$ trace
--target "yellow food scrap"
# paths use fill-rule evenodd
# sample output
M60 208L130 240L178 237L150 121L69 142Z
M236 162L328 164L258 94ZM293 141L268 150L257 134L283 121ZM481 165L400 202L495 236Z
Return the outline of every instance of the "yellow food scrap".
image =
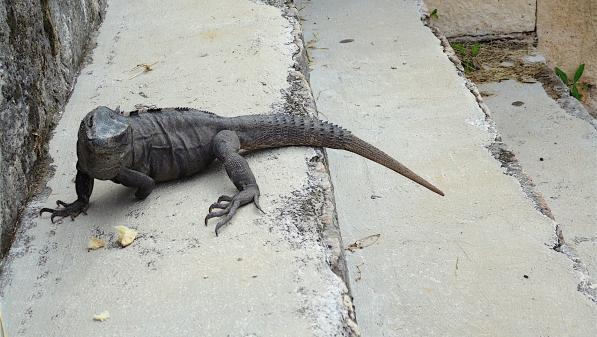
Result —
M94 237L93 237L89 239L88 244L87 246L88 250L96 250L101 248L105 246L105 241L101 239Z
M100 313L93 316L93 320L102 322L107 320L109 317L110 319L110 315L108 311L104 311Z
M122 247L125 247L129 245L133 242L136 237L138 233L133 229L131 229L125 226L114 226L117 231L119 238L118 236L118 241Z

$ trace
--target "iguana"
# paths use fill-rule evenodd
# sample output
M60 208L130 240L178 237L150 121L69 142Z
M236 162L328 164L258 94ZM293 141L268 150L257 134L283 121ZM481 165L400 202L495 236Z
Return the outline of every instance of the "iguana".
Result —
M205 111L188 108L154 108L132 111L128 115L101 105L87 114L79 125L77 145L77 172L75 182L77 198L72 204L57 200L58 209L42 208L39 213L51 212L51 219L69 217L74 218L87 210L95 179L112 181L125 186L136 188L135 196L143 200L151 193L156 182L168 181L192 175L204 170L216 159L222 162L229 177L239 191L233 196L222 195L210 207L204 223L214 217L221 217L215 228L216 234L234 215L239 207L252 202L262 212L259 202L260 191L255 178L246 160L240 155L246 151L289 146L313 146L346 150L355 153L380 164L443 196L443 192L380 150L355 136L339 126L313 118L287 114L251 115L227 118Z

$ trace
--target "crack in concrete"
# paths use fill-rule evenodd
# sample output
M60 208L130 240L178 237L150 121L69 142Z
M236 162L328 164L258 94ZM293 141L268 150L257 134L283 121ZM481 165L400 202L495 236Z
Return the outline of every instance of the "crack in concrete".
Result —
M316 303L309 303L306 296L301 312L311 316L320 323L314 327L318 335L327 336L331 331L342 332L339 336L348 337L359 336L354 307L348 286L340 268L344 265L344 261L338 234L338 230L333 201L333 193L329 173L324 162L324 155L321 149L315 148L313 157L306 158L307 166L307 179L303 185L288 196L279 196L283 201L270 216L277 227L269 229L281 232L292 249L303 250L310 246L309 250L322 250L326 258L326 263L330 268L333 288L326 292L327 297ZM299 288L298 295L304 295ZM284 219L294 219L289 221Z
M523 171L522 167L513 152L507 149L507 146L501 140L498 134L491 145L487 147L494 157L496 159L501 162L501 166L506 169L506 174L512 176L517 179L524 193L533 203L536 210L553 221L556 221L551 210L542 195L536 190L536 186L532 179ZM493 121L488 120L489 116L486 115L486 121L492 123Z
M492 118L490 109L485 103L476 85L466 77L463 65L445 36L430 20L425 4L421 0L417 1L422 21L440 41L446 55L456 68L459 75L464 81L467 88L474 96L479 107L485 115L485 123L489 132L494 138L491 144L487 148L495 159L499 161L506 170L505 174L512 176L518 181L524 194L532 201L536 210L551 220L554 227L553 244L546 243L549 248L566 256L572 263L572 267L579 279L577 290L592 301L597 303L597 286L593 284L587 267L580 259L575 249L566 243L560 224L555 219L549 207L542 194L538 192L532 178L525 173L514 153L504 144ZM597 121L590 116L582 106L569 95L568 90L561 81L555 80L555 75L550 73L541 79L542 84L554 86L559 96L554 98L567 113L584 120L597 128ZM528 37L528 33L522 34Z
M329 268L338 279L341 299L341 320L343 336L349 337L360 336L359 330L356 319L355 309L352 299L348 271L344 253L341 232L338 221L334 197L334 191L329 170L327 154L323 148L314 148L315 155L307 160L308 174L308 186L296 193L286 201L289 210L293 209L302 205L308 209L307 213L303 208L298 214L302 217L315 213L318 227L319 242L326 251ZM282 15L291 24L293 43L297 48L292 57L294 63L289 71L287 80L290 86L281 92L285 102L272 106L273 110L278 112L314 116L318 115L316 104L309 81L309 71L305 44L298 10L293 1L265 1L271 5L276 6L282 10ZM294 228L290 232L298 230Z
M581 260L578 255L575 249L571 246L565 243L562 235L561 240L558 240L558 243L552 248L557 252L564 254L569 259L573 262L573 268L579 276L580 281L577 286L577 290L588 297L593 302L597 303L597 287L593 284L589 274L588 268L586 266Z

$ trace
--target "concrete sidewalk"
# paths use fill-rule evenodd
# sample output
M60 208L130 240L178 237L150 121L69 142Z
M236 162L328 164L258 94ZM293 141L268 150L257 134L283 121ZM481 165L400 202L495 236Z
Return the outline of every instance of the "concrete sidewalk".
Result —
M291 103L309 108L311 102L302 101L298 91L307 85L294 70L300 51L295 39L298 27L296 18L285 16L281 9L258 2L225 0L164 2L144 1L111 1L90 62L83 70L50 145L55 173L48 183L48 192L31 204L2 274L2 309L9 336L160 336L340 336L346 328L350 301L345 295L347 288L328 266L329 253L321 242L321 228L331 221L322 206L330 192L328 176L323 173L320 153L312 149L300 148L269 151L252 155L249 160L262 191L261 203L267 214L262 216L253 206L244 207L216 239L212 222L206 229L202 221L210 205L222 194L231 194L236 190L221 167L215 165L210 171L187 180L160 185L146 201L136 201L131 190L109 182L96 182L88 215L53 226L47 216L40 218L35 215L41 206L52 207L56 199L74 200L75 144L79 120L98 104L130 110L138 103L161 106L193 106L229 116L256 113L267 113ZM138 229L141 237L125 250L116 246L114 228L118 224ZM108 242L107 248L90 252L85 251L90 236L98 236ZM112 315L106 322L94 322L92 316L106 310ZM136 64L150 64L152 70L144 73Z
M90 63L84 68L50 145L55 171L45 192L29 205L16 241L2 269L0 293L4 320L10 336L162 336L300 337L365 336L597 336L597 305L577 289L579 280L568 257L551 249L556 243L555 223L537 211L516 178L507 174L507 162L491 155L498 134L436 38L421 20L416 1L301 0L299 6L311 57L311 89L300 72L305 67L297 12L255 1L222 0L166 2L142 0L133 2L111 1ZM218 238L202 223L208 207L220 195L236 191L219 164L197 177L158 186L148 200L136 201L131 190L108 182L96 182L88 215L58 225L36 215L40 207L52 207L56 199L74 200L75 142L79 119L99 104L131 111L135 104L197 107L228 116L276 111L315 114L312 90L322 117L334 121L390 154L447 192L443 199L381 166L345 152L329 150L329 177L324 151L307 148L288 148L252 154L247 158L261 187L264 216L250 206L242 208ZM345 245L378 233L378 241L341 259L338 220ZM115 225L126 225L139 231L140 237L124 250L115 243ZM109 242L105 249L86 252L87 240L96 235ZM358 327L343 273L344 262L348 264L351 293L355 304ZM112 315L106 322L93 322L92 316L106 310ZM152 65L146 73L140 64Z
M560 225L562 230L563 246L559 249L575 261L574 269L579 273L580 279L578 289L597 301L597 203L594 198L597 194L597 123L580 104L576 103L574 97L564 104L568 110L563 109L557 102L547 95L540 83L523 83L510 80L497 83L486 83L478 86L485 96L484 100L491 110L492 117L501 133L503 142L514 152L525 173L531 177L538 191L543 195L553 217Z
M359 327L364 336L597 336L597 305L577 289L579 280L568 257L552 249L556 240L554 223L534 209L534 201L528 199L515 178L506 174L505 166L487 148L493 146L496 135L492 125L444 52L439 41L421 21L416 2L383 0L369 1L302 1L305 39L310 42L312 64L311 85L320 113L373 143L446 191L446 198L440 198L379 166L344 152L328 151L340 227L345 244L376 234L380 235L378 241L370 246L347 255L351 286Z

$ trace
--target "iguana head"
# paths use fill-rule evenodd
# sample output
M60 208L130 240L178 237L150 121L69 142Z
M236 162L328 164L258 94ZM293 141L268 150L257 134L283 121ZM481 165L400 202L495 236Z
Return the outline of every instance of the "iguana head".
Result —
M81 122L78 137L78 154L79 164L85 167L88 172L93 174L94 177L100 179L111 179L117 174L125 161L126 157L129 153L132 132L127 118L105 106L99 106L87 114Z

